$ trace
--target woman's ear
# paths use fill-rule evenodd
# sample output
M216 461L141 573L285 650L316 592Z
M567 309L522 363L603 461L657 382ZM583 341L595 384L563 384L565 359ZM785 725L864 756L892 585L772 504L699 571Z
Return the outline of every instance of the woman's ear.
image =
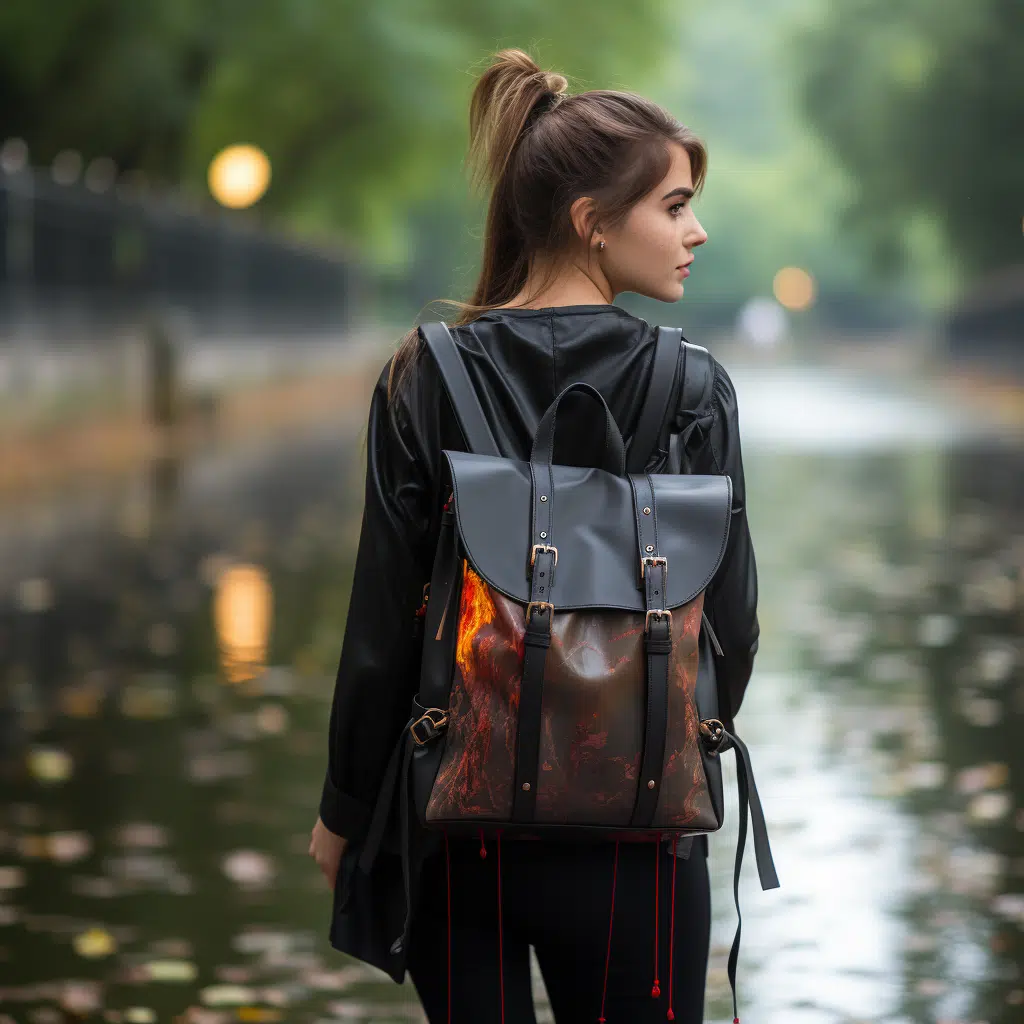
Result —
M595 230L600 230L600 226L595 224L596 218L595 200L591 197L583 196L574 201L570 208L570 217L577 236L582 244L589 247L591 229L592 225Z

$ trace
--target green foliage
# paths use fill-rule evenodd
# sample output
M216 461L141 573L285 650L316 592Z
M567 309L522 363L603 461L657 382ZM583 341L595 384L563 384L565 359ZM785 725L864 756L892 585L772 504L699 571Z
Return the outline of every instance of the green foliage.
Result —
M856 194L848 208L847 224L872 242L875 265L884 273L896 272L904 265L913 234L906 226L934 218L966 278L1023 259L1021 185L1024 180L1024 136L1021 132L1021 106L1024 99L1024 6L1017 0L979 0L966 4L950 0L841 0L799 34L803 63L803 102L811 122L832 147L857 184Z
M124 169L140 169L152 180L174 183L202 197L209 160L225 145L245 141L265 148L272 165L272 185L260 208L309 235L348 235L374 264L402 266L410 251L409 212L426 203L461 208L453 193L466 185L459 171L465 149L469 93L489 54L508 45L528 49L541 63L567 73L573 88L588 88L587 75L604 87L635 80L664 58L669 41L660 31L666 0L642 0L628 5L570 0L554 5L536 0L505 0L500 4L468 0L394 0L376 3L336 0L55 0L44 3L17 0L0 6L0 137L25 137L35 163L47 163L62 148L77 148L86 159L109 155Z

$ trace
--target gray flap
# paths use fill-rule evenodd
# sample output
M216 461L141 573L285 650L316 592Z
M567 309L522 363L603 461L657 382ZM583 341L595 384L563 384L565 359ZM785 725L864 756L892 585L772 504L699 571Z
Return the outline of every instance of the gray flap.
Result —
M557 610L602 607L642 611L646 605L639 584L639 549L630 481L599 469L554 465L553 535L545 541L559 550L551 599ZM458 530L470 563L493 588L518 601L528 603L530 587L526 573L530 551L531 492L529 462L445 450L452 474ZM722 560L729 532L732 482L727 475L653 475L660 553L668 559L668 608L675 608L689 602L708 585Z

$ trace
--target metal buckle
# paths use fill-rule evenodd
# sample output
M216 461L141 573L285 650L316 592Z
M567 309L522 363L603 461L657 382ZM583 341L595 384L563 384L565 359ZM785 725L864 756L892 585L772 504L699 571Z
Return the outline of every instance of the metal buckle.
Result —
M530 568L533 568L536 556L539 551L551 552L554 556L554 565L557 565L558 555L557 547L541 544L534 544L531 550L530 563Z
M713 756L717 755L719 747L724 740L725 736L724 724L719 720L715 719L708 719L699 721L699 730L703 738L708 742L709 746L708 753Z
M430 708L420 718L409 727L410 734L417 745L422 746L439 736L448 722L448 714L440 708ZM424 734L422 739L417 731L420 726L424 726ZM434 716L438 716L436 721Z
M668 618L670 634L672 626L672 612L667 609L650 609L646 612L645 621L645 633L648 633L650 628L650 620L652 616L657 617L664 616Z
M665 568L665 578L667 583L667 558L663 556L647 556L641 559L641 578L645 580L646 574L646 569L648 565L662 564Z
M528 603L526 611L526 621L529 622L534 608L547 608L553 619L554 610L553 603L542 601L532 601Z

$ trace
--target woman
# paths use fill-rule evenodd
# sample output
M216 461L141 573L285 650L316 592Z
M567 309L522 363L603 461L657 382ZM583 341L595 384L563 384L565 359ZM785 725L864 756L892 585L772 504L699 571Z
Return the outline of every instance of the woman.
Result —
M702 142L660 107L634 94L599 90L568 97L564 76L544 72L521 50L499 52L476 84L470 107L470 158L492 188L479 284L451 328L504 456L526 459L539 418L565 385L582 379L600 390L627 440L633 433L651 370L655 330L612 302L626 290L672 303L681 299L695 250L708 239L689 202L703 184L707 157ZM397 982L409 971L430 1022L534 1021L528 947L534 947L557 1023L702 1021L710 923L706 835L673 865L672 849L625 843L620 851L614 939L607 943L607 887L613 844L581 845L540 841L504 844L500 878L502 927L499 931L496 864L481 841L450 840L452 891L447 895L444 852L433 849L415 861L413 914L407 949L390 943L401 924L403 878L396 862L381 855L353 898L332 914L331 944L386 969ZM385 767L416 690L420 648L412 626L430 573L442 511L441 450L466 448L438 374L413 330L382 372L371 400L364 516L330 722L328 770L309 850L337 895L339 872L350 881ZM744 695L758 641L756 568L744 509L744 485L735 394L726 371L712 358L698 417L674 398L672 431L688 438L684 451L657 471L728 474L732 478L734 511L725 556L706 594L705 606L725 655L716 659L721 718L728 729ZM676 884L657 885L651 856L663 857L657 875ZM671 920L672 943L658 942L658 932Z

